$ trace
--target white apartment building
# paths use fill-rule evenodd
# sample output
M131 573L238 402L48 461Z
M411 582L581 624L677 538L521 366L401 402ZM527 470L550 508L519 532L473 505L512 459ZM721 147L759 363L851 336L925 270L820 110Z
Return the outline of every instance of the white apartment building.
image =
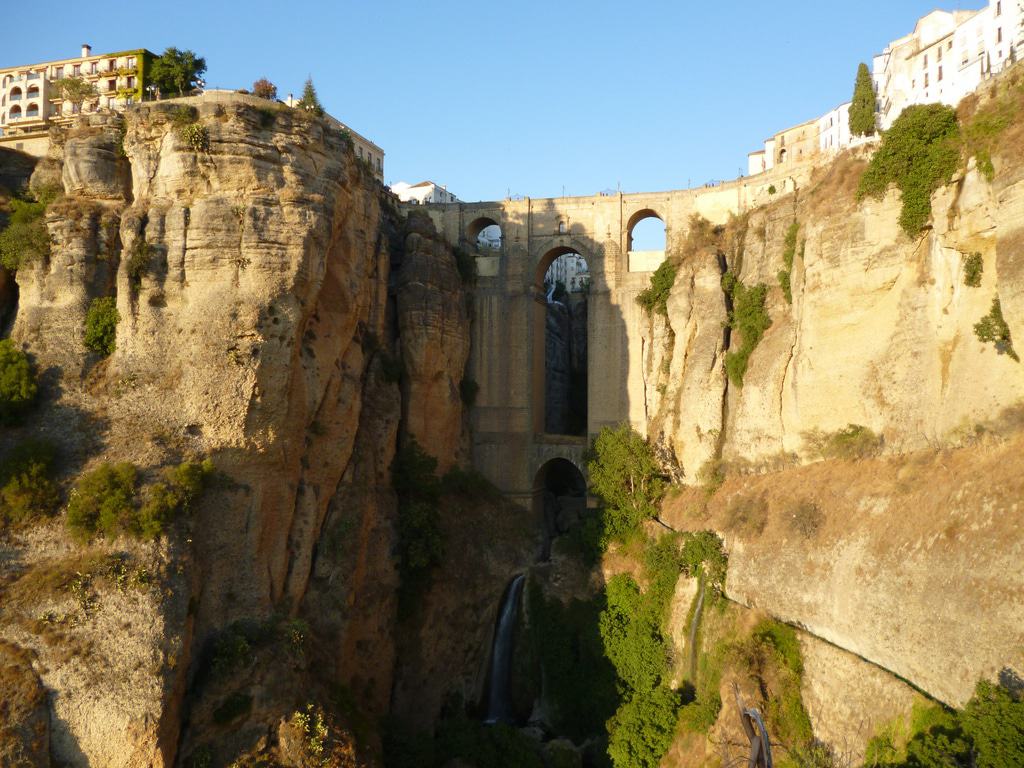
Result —
M589 287L590 279L589 269L586 261L582 255L574 252L561 255L552 262L545 275L545 280L549 291L553 291L557 283L561 282L569 293L584 291Z
M82 45L80 56L36 64L0 68L0 145L38 156L44 155L49 145L48 130L51 124L68 122L81 112L89 113L105 109L122 109L143 99L149 67L154 55L145 49L93 55L90 45ZM71 77L80 78L95 85L97 95L76 105L61 99L59 87L60 80Z
M413 185L403 181L391 185L392 192L403 202L418 204L445 204L459 202L458 198L452 193L447 190L445 186L439 185L431 181L427 180Z
M975 11L935 11L920 19L912 33L891 43L882 53L874 57L873 75L878 99L879 127L887 130L903 110L909 105L939 102L954 106L964 97L974 91L988 77L999 72L1019 59L1024 50L1024 0L990 0L986 7Z
M919 19L913 32L890 43L884 51L873 58L873 77L876 93L876 120L880 130L887 130L907 106L938 102L955 106L966 96L976 90L985 79L1001 71L1024 56L1024 0L989 0L988 5L980 10L934 11ZM849 127L849 102L827 113L817 120L818 153L830 153L871 140L852 136ZM748 173L752 175L771 169L782 162L780 141L795 129L786 129L765 142L765 149L748 154Z

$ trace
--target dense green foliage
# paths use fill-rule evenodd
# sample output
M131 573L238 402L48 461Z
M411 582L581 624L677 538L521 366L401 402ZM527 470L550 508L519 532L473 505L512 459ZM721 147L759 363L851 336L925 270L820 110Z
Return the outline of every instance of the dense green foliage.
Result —
M321 117L325 112L319 100L311 76L305 82L302 95L296 105L299 108Z
M7 225L0 233L0 265L10 270L16 270L35 261L49 257L51 241L45 221L45 210L56 195L55 193L42 193L33 198L15 198L10 201L10 213Z
M904 743L891 731L884 732L870 741L865 756L865 765L874 768L995 768L1024 765L1024 705L1019 694L997 684L983 680L977 684L974 696L961 711L952 711L937 705L915 710L909 734Z
M721 538L712 530L682 533L682 545L680 560L683 571L693 578L704 577L706 585L720 592L724 590L728 561Z
M55 451L52 445L43 441L29 440L18 445L7 454L0 463L0 529L20 526L40 517L54 514L59 503L59 495L52 476Z
M989 313L973 326L975 334L982 343L993 343L998 354L1005 354L1015 361L1020 362L1019 357L1013 347L1010 330L1002 314L999 297L995 296Z
M726 272L722 279L723 289L731 302L728 323L734 334L738 332L740 339L738 346L734 339L726 356L726 372L731 382L738 387L742 387L750 356L771 324L771 320L765 307L765 302L767 295L767 286L762 283L748 287L731 272Z
M442 488L436 473L437 460L423 451L415 440L410 439L396 454L392 467L392 482L399 499L398 513L399 567L401 580L399 603L402 614L408 616L416 600L428 588L433 569L442 561L444 546L439 507Z
M606 604L603 594L589 601L573 600L565 606L555 599L546 599L541 588L531 580L527 593L532 636L543 672L545 700L550 709L551 722L558 732L578 743L603 730L606 722L614 713L618 704L615 670L605 655L603 642L598 628L600 616Z
M212 462L208 459L200 463L187 461L165 471L163 480L147 487L145 502L138 504L136 467L132 463L103 464L80 478L70 495L68 506L67 524L73 536L80 541L86 541L98 534L111 539L123 533L139 538L152 539L162 534L178 514L188 510L204 489L214 470Z
M964 254L964 284L969 287L980 287L984 268L983 259L980 253L973 253L968 255Z
M626 423L616 428L603 428L596 438L587 456L591 492L602 500L603 508L596 537L598 545L602 552L612 540L623 540L636 531L644 520L656 517L659 503L666 487L659 464L649 443Z
M870 71L865 63L860 63L858 67L849 115L850 131L856 136L862 136L873 135L875 131L875 115L876 95Z
M120 318L114 297L101 297L93 300L86 314L84 343L87 349L105 356L111 354L116 346L116 328Z
M26 354L15 346L13 340L4 339L0 341L0 425L16 423L28 409L34 404L38 390L32 366Z
M123 528L127 527L134 514L137 470L132 463L109 464L105 463L94 470L82 476L72 491L68 503L67 524L73 536L80 541L86 541L95 534L100 533L112 538Z
M161 92L165 97L175 93L180 96L190 92L198 86L207 67L204 58L198 56L191 50L180 50L174 47L168 47L163 54L154 60L148 78Z
M915 237L927 223L931 215L931 196L934 191L948 182L960 162L959 128L955 111L950 107L940 104L912 105L904 110L889 129L883 135L881 144L860 181L858 197L882 197L890 185L895 184L902 193L901 226L910 237Z
M609 753L616 768L657 766L672 740L681 703L679 695L667 686L669 669L669 642L664 633L664 615L672 593L656 584L643 591L630 575L620 574L611 578L605 588L607 605L600 617L599 625L606 656L615 668L622 703L607 724L609 739Z
M636 301L650 314L658 313L667 317L667 300L677 277L678 265L666 259L652 274L650 286L638 294Z

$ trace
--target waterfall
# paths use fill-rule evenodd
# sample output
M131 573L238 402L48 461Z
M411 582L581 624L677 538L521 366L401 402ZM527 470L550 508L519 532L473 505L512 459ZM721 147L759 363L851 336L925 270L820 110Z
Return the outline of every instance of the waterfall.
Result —
M506 589L499 612L494 637L492 649L486 715L486 723L504 722L510 722L512 718L510 688L514 635L525 574L520 574L514 577Z

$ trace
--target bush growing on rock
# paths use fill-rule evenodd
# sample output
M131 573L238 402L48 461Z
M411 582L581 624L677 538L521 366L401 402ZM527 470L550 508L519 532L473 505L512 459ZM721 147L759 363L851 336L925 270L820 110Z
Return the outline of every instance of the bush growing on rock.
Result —
M68 505L67 524L73 536L80 541L87 541L95 534L104 534L112 538L132 519L135 509L134 504L137 469L132 463L104 463L92 471L83 475L71 492Z
M960 161L960 133L955 110L945 104L912 105L904 110L889 129L883 135L881 144L860 181L857 198L872 197L881 199L890 185L896 185L902 194L901 226L910 237L916 237L931 217L931 194L941 186L949 182Z
M0 528L21 526L35 519L53 514L59 504L59 495L52 477L52 468L55 452L53 445L43 441L30 440L20 444L6 455L0 465Z
M729 379L736 387L742 387L750 356L772 323L765 307L765 302L767 295L767 286L762 283L748 287L731 272L727 272L722 279L722 287L732 304L728 323L734 334L738 332L740 339L739 345L730 344L730 350L726 356L726 371Z
M650 444L626 423L615 428L604 428L597 436L586 458L592 492L602 500L604 505L598 542L602 552L612 540L623 540L639 529L643 521L656 517L659 503L666 489L666 484L662 471Z
M25 353L16 347L11 339L2 339L0 343L0 425L16 423L34 403L37 395L37 386L30 361Z
M657 313L667 317L667 301L677 276L678 266L672 262L666 259L651 276L650 286L639 294L636 299L637 303L649 314Z
M968 255L964 255L964 284L969 287L980 287L983 273L983 259L980 253L973 253Z
M93 299L86 316L84 341L86 348L104 356L110 355L116 347L116 328L120 318L116 305L116 301L112 296Z
M1010 330L1002 314L999 297L995 296L989 314L983 317L979 322L974 325L974 331L977 338L984 343L992 343L995 347L998 354L1005 354L1016 362L1021 361L1013 347Z
M7 226L0 233L0 265L13 271L33 262L47 258L50 254L51 239L45 222L45 212L48 205L56 196L56 192L41 192L36 198L13 199L10 203L11 212Z

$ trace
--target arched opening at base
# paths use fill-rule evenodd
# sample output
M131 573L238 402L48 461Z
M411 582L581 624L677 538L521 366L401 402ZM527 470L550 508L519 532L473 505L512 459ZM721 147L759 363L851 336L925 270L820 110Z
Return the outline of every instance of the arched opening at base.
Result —
M579 529L587 515L587 492L586 481L581 470L572 462L563 458L555 458L545 463L537 472L534 483L534 504L544 525L544 540L541 556L542 562L550 559L551 549L554 539Z

